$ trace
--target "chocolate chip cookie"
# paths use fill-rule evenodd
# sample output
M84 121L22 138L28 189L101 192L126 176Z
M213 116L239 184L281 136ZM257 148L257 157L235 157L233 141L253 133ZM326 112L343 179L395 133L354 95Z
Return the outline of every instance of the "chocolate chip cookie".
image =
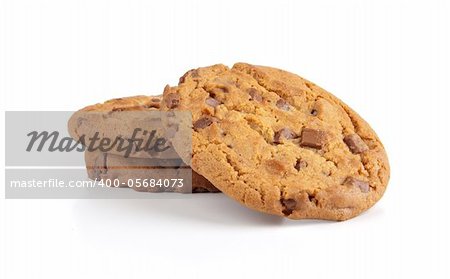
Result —
M188 110L192 112L192 169L205 177L224 193L248 207L263 212L295 219L309 218L335 220L344 220L354 217L374 205L382 196L388 183L390 172L387 156L381 141L369 125L354 111L339 99L313 83L294 74L276 68L237 63L231 69L223 65L218 65L190 70L180 78L178 86L166 86L161 105L162 110ZM183 149L180 145L174 142L175 149Z
M121 144L123 145L130 141L137 142L131 139L136 129L141 130L136 133L136 139L140 140L145 143L150 139L151 135L150 131L144 131L148 134L143 135L144 129L154 129L155 133L152 138L166 138L162 132L165 128L162 123L159 110L161 98L160 96L142 96L137 96L113 99L99 104L88 106L74 113L69 120L68 127L69 133L71 137L78 141L83 140L85 146L90 146L92 139L96 137L102 139L107 138L114 142L120 140L126 142ZM139 149L137 145L132 145L129 150L117 148L111 148L105 152L122 156L142 158L179 158L174 149L170 148L163 152L157 152L153 149ZM149 143L154 144L154 141Z
M115 138L119 133L126 134L127 130L122 128L133 127L128 121L133 121L133 119L119 117L120 112L149 111L159 111L161 96L145 96L142 95L129 97L113 99L106 102L88 106L73 114L69 122L69 133L74 139L79 140L82 135L86 135L91 138L95 132L99 132L102 137ZM108 152L93 151L85 150L85 160L89 178L98 180L103 179L116 179L126 184L128 180L147 179L151 175L161 174L169 169L158 170L159 167L171 167L172 172L176 171L178 164L181 171L183 167L181 160L176 152L166 154L161 158L160 154L145 152L133 152L130 157L125 158L123 152L113 149ZM209 192L220 192L211 183L202 176L192 171L192 192L196 193ZM139 191L157 191L157 188L145 188L131 187ZM152 119L155 125L159 125L160 119ZM151 126L152 122L145 125ZM181 161L178 163L174 161Z

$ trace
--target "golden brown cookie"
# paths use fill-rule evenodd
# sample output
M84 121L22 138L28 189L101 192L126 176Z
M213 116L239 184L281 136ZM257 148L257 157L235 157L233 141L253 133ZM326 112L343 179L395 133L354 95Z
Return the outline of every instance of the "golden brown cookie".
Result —
M70 136L78 141L82 139L86 146L90 146L90 140L96 136L110 139L114 142L118 137L127 142L133 135L133 131L137 128L141 129L137 137L145 141L149 138L150 130L146 137L142 135L143 129L155 129L156 134L155 139L159 137L166 138L162 134L163 129L159 113L161 96L136 96L114 99L94 105L88 106L74 113L68 121L68 128ZM150 149L137 151L137 146L133 146L131 151L127 155L127 150L119 150L119 148L113 148L106 152L118 155L142 158L156 158L158 157L166 159L179 157L172 147L163 153L155 151Z
M178 86L165 88L161 108L165 110L192 110L192 169L205 177L224 193L248 207L264 212L294 219L313 218L335 220L344 220L354 217L374 205L383 195L389 180L389 164L383 145L371 127L355 112L339 99L316 85L294 74L274 68L237 63L231 69L223 65L217 65L191 70L181 77ZM184 148L174 143L175 149L180 150Z
M114 117L124 111L159 111L161 96L141 96L136 96L113 99L106 102L88 106L80 110L73 115L69 121L69 133L74 139L79 140L81 135L87 135L92 138L92 132L99 132L102 137L114 138L118 134L123 132L121 128L129 126L134 126L123 121L124 118ZM125 158L122 153L114 149L109 152L91 151L85 150L85 160L89 178L94 179L116 179L126 184L128 180L145 179L149 178L150 172L153 176L158 173L154 171L159 165L163 166L165 161L169 167L177 165L172 162L180 158L173 150L173 154L165 154L163 159L159 158L158 154L141 152L133 153L130 157ZM220 192L211 183L202 176L192 171L192 192L196 193L209 192ZM147 191L156 191L156 188L142 188L132 187L136 190ZM155 119L156 125L161 120Z
M72 138L79 140L83 136L88 139L98 132L100 137L104 137L113 138L117 135L124 134L128 135L131 134L127 129L129 125L124 125L123 118L128 114L120 112L134 112L159 111L161 99L161 96L149 96L140 95L128 97L111 99L102 103L98 103L94 105L90 105L74 113L68 121L68 131ZM148 158L148 154L132 154L136 157L143 156ZM111 150L112 154L123 155L116 150Z

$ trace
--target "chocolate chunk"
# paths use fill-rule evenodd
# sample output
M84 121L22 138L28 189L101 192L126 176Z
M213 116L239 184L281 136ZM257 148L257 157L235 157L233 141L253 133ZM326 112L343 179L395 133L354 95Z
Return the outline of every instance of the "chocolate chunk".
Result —
M248 88L248 93L250 96L252 101L253 100L258 102L262 102L262 97L258 91L254 88L250 88L249 90Z
M198 69L194 69L196 70L192 70L191 73L192 78L199 78L200 76L198 72Z
M221 104L219 101L213 98L207 98L205 101L206 104L213 107L216 107Z
M275 133L273 142L276 144L280 144L281 143L283 138L286 139L292 139L296 137L296 135L293 131L288 128L282 128Z
M215 120L216 119L210 116L206 116L204 117L203 117L194 122L193 126L195 130L200 129L202 129L207 127L211 125Z
M308 197L308 200L312 203L317 206L318 202L318 201L315 196L315 194L313 194L307 193Z
M180 98L179 94L174 93L170 93L166 95L164 99L165 99L165 102L168 108L171 109L175 108L179 105L180 99Z
M319 130L307 128L305 128L302 130L300 146L309 147L317 149L321 149L326 143L327 139L327 135L326 132Z
M294 167L295 167L296 170L300 171L302 169L307 167L308 165L309 164L305 161L301 159L298 159Z
M182 76L179 78L179 83L177 84L181 85L179 84L184 83L186 78L189 73L189 71L187 72Z
M344 137L344 141L349 148L352 153L355 154L359 154L369 150L368 146L366 144L361 138L358 134L351 134L353 135L348 135Z
M297 202L293 199L281 199L280 201L284 208L282 212L284 215L288 215L292 214L292 213L295 208L297 204Z
M352 186L354 187L358 187L363 193L367 193L369 190L370 189L369 184L368 182L364 181L351 177L347 177L347 178L344 183L346 185Z
M198 78L199 76L198 71L196 69L192 69L188 71L185 74L179 78L179 84L183 83L185 82L187 77L190 75L194 78Z
M279 99L276 103L276 106L281 109L287 111L289 111L290 107L288 103L283 99Z

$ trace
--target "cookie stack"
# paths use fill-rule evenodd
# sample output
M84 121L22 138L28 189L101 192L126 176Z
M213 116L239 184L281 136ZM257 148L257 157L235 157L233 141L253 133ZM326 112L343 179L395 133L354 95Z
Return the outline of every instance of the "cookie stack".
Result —
M370 126L357 113L336 97L314 84L294 74L275 68L239 63L230 68L220 64L191 70L181 77L177 86L166 86L162 98L140 96L114 100L87 108L100 110L151 109L172 112L189 110L192 114L192 123L188 128L192 136L192 151L188 160L194 176L200 177L193 189L199 186L200 191L214 191L218 189L226 195L251 209L292 219L311 219L346 220L358 215L372 206L382 197L388 183L390 172L387 156L382 143ZM112 155L106 154L89 154L86 159L90 178L102 176ZM176 152L181 153L186 149L182 141L173 140L171 144Z

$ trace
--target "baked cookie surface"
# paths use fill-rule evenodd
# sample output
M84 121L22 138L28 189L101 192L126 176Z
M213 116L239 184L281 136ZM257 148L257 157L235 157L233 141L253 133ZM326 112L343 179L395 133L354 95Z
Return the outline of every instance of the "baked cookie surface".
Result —
M136 153L127 158L115 150L109 152L91 151L85 150L85 160L88 177L94 180L109 179L117 179L121 182L126 183L130 179L147 179L151 175L157 174L157 166L175 166L174 160L180 160L177 153L165 155L163 160L156 158L158 154ZM74 139L79 140L81 135L85 133L92 137L92 132L99 132L103 136L107 136L113 138L119 133L115 126L127 126L130 124L125 122L121 118L117 119L116 125L111 126L104 123L105 117L114 117L113 113L119 113L123 111L159 111L162 96L149 96L140 95L114 99L93 105L88 106L74 113L70 120L68 125L69 133ZM192 193L220 192L207 179L192 170ZM133 187L133 190L153 192L157 192L156 188L140 188Z
M161 100L161 96L149 96L139 95L135 96L113 99L106 102L88 106L75 112L68 121L68 130L71 137L78 141L82 139L87 147L89 147L91 139L95 137L112 139L110 140L115 143L117 136L127 142L132 139L135 129L140 129L136 133L136 139L139 139L146 143L150 139L150 135L153 130L156 132L149 146L153 146L158 138L166 138L164 132L165 128L161 120L160 104ZM141 150L136 146L132 146L132 150L129 153L126 148L121 150L114 148L106 152L121 156L141 158L152 158L175 159L179 158L179 156L172 147L163 152L157 152L153 149ZM146 135L142 134L146 129Z
M107 135L111 136L114 132L114 128L103 123L106 117L113 117L114 113L118 113L124 111L159 111L162 96L150 96L138 95L129 97L119 98L108 100L103 103L99 103L87 106L75 112L68 121L68 131L71 137L78 141L83 134L91 138L93 132L98 132L103 135Z
M205 177L224 193L248 207L267 213L298 219L310 218L334 220L344 220L354 217L374 205L382 196L388 183L390 171L387 156L380 140L368 124L355 112L336 97L312 83L294 74L274 68L237 63L231 69L223 65L217 65L191 70L181 77L178 86L165 88L161 108L165 110L188 110L192 112L192 169ZM183 147L175 144L175 149Z

